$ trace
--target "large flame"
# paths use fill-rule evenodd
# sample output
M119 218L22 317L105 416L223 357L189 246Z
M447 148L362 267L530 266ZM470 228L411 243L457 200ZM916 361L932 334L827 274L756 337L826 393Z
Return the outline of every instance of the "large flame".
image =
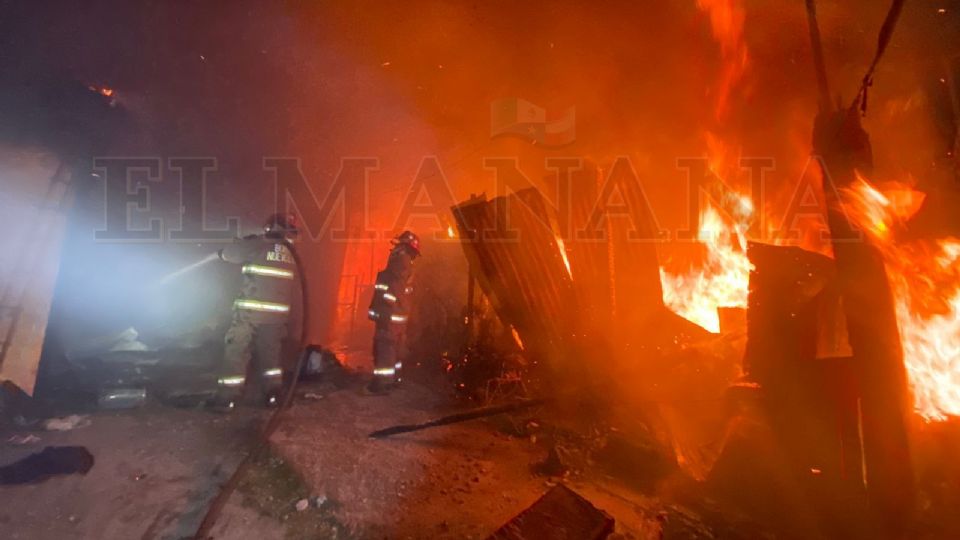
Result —
M710 331L716 333L720 332L719 307L746 307L750 272L752 265L746 255L744 234L755 211L750 197L727 191L720 203L725 212L737 223L727 223L715 208L706 205L701 212L698 239L707 250L703 265L682 275L671 275L660 267L664 304L676 313ZM748 64L748 49L743 35L745 15L741 0L697 0L697 7L709 15L712 35L720 47L722 69L714 91L714 112L716 121L723 123L730 109L730 100L735 88L746 72ZM709 171L717 182L734 181L739 169L740 147L732 141L726 140L710 129L704 132Z
M715 333L720 331L718 307L746 307L750 272L753 267L745 253L745 241L743 228L725 223L718 211L708 205L701 214L698 239L707 249L705 264L684 275L670 275L661 268L661 279L663 287L663 298L665 305L678 314L708 330Z
M729 111L729 100L734 88L746 72L748 61L748 50L743 36L745 13L740 0L697 0L698 8L707 13L710 18L712 34L720 46L722 61L722 69L716 89L714 114L718 120L724 119Z
M845 211L871 238L882 253L895 302L895 308L906 367L917 413L927 420L943 420L950 416L960 416L960 239L946 238L935 241L896 242L893 233L898 225L914 214L925 196L903 183L879 190L860 176L854 186L842 192Z
M881 190L874 186L858 172L854 185L841 193L844 210L849 218L854 219L863 230L875 239L881 248L889 247L893 228L902 224L917 212L925 199L925 194L915 190L908 183L890 183Z
M902 340L904 356L914 395L914 407L920 415L929 420L942 420L949 416L960 416L960 240L952 238L937 242L934 246L906 246L895 249L896 260L887 259L887 266L896 301L896 312Z

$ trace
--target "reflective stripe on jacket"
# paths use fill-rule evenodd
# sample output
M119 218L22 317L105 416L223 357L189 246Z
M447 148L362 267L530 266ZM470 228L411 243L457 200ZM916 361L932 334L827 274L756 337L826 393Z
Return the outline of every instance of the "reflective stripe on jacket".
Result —
M412 275L413 259L405 246L399 244L391 251L386 268L377 274L373 296L368 312L368 318L380 322L401 325L406 323L409 306L409 297L412 291L409 283Z
M291 252L281 239L266 237L262 235L253 235L238 240L221 251L221 258L225 261L240 265L243 281L241 292L234 302L233 307L238 312L243 313L255 322L272 323L283 323L287 321L295 286L297 268Z

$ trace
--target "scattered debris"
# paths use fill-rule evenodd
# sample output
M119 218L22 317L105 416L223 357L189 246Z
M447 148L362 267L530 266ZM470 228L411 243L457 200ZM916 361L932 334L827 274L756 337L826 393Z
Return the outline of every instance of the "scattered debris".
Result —
M664 537L671 538L686 538L713 539L718 537L713 530L703 521L702 517L691 510L678 505L669 505L667 509L658 516L658 520L662 522Z
M607 538L614 531L614 519L603 511L596 508L588 501L562 484L553 488L531 506L512 519L491 535L487 540L522 540L544 538L575 538L589 540L599 540Z
M107 353L128 352L146 352L152 350L139 340L139 332L135 329L130 327L112 335L100 336L75 345L66 351L67 358L72 361L86 358L102 356Z
M25 484L41 482L53 476L71 474L85 474L94 466L94 457L85 447L77 446L52 447L48 446L38 453L32 454L16 462L0 468L0 485L6 485Z
M536 464L532 468L534 473L543 476L562 476L567 473L569 469L564 462L556 445L551 445L545 460Z
M315 400L320 400L324 399L325 396L317 393L311 392L306 392L303 396L304 399Z
M308 509L310 505L310 504L309 500L305 498L306 499L300 499L295 505L295 507L298 512L302 512Z
M43 425L47 431L70 431L74 429L81 428L89 426L92 422L89 417L82 415L71 415L59 418L52 418L45 421Z
M305 380L335 373L342 369L342 363L335 353L329 350L316 345L308 345L305 350L306 356L301 372L301 377Z
M600 467L609 474L624 481L633 488L646 493L654 492L661 481L677 471L676 457L667 449L659 447L654 441L617 434L609 434L606 439L604 446L595 453L594 458Z

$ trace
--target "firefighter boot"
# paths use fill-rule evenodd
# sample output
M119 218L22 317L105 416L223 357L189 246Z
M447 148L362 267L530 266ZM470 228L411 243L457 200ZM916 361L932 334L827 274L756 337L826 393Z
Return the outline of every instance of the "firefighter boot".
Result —
M380 396L384 395L388 395L394 386L393 381L389 380L385 380L385 378L380 376L374 376L365 389L365 393L368 395L376 395Z

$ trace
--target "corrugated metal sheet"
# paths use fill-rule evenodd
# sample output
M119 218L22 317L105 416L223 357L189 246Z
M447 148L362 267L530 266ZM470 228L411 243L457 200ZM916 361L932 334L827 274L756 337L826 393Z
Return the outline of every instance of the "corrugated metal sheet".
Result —
M453 208L463 248L484 292L490 299L500 319L515 328L526 350L538 360L565 356L565 345L572 333L570 328L571 314L577 311L571 280L566 269L541 196L536 190L531 189L488 201L482 196Z
M596 331L610 327L613 305L613 294L611 278L611 265L612 261L609 242L604 238L586 238L583 232L596 206L601 181L598 169L592 164L586 163L583 168L571 174L570 199L570 223L566 245L570 262L576 296L583 316L591 321Z
M540 361L548 357L555 366L584 348L609 345L614 338L636 331L652 314L664 312L655 243L637 237L653 238L651 219L634 178L618 170L603 183L597 168L588 163L571 176L570 226L565 226L563 243L569 262L569 272L565 263L556 225L560 224L537 189L531 188L490 200L480 196L452 208L464 250L484 293L489 297L501 320L515 328L528 352ZM611 187L633 212L633 219L605 217Z
M620 327L621 337L635 335L637 327L647 324L652 316L663 312L662 289L656 243L658 239L650 210L637 174L628 159L617 159L604 182L622 198L630 218L609 219L613 258L614 316ZM601 193L601 200L609 203L609 195Z

